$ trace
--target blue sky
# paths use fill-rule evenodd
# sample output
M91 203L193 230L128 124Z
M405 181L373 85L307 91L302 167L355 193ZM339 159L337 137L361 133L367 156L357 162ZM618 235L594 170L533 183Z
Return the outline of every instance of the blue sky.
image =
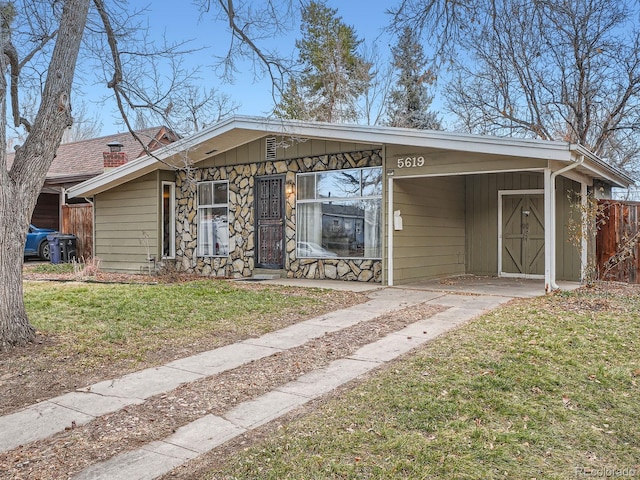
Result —
M164 34L171 41L191 40L190 46L201 50L190 55L186 60L188 65L201 65L201 78L199 84L208 87L215 86L218 90L229 94L240 107L236 113L246 115L264 115L272 109L271 86L268 80L255 80L250 64L241 65L241 71L237 73L233 84L223 84L213 68L217 55L224 55L229 44L229 35L223 23L215 20L212 14L205 15L202 19L196 7L185 1L154 0L148 7L148 21L153 33L159 37ZM378 0L329 0L326 5L337 9L344 22L354 27L359 37L371 46L375 41L382 53L389 53L389 36L382 31L389 21L389 16L384 13L391 3ZM279 50L283 53L290 55L294 50L295 39L299 37L299 22L296 22L290 35L285 38L273 39ZM124 129L118 122L118 115L107 110L102 113L102 134L110 134ZM97 88L86 90L89 96L105 94L104 88L99 93Z

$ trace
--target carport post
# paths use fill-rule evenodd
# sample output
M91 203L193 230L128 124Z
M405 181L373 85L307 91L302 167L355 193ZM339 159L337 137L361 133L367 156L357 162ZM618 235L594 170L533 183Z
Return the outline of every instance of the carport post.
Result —
M556 282L556 200L556 177L583 164L585 156L581 155L570 164L553 173L550 168L545 168L544 173L545 203L545 292L548 293L559 288Z
M588 236L589 228L587 215L588 203L588 186L586 182L581 182L581 206L582 218L581 253L580 251L581 259L581 281L585 280L587 274L588 252Z
M553 289L553 284L555 280L552 277L552 262L555 256L553 250L555 247L553 223L555 223L555 218L552 199L555 193L552 183L551 168L544 168L544 213L545 224L544 228L545 246L545 293L550 293Z
M387 194L388 202L387 213L388 227L387 250L387 259L388 263L387 270L387 286L393 286L393 231L394 233L393 224L393 178L390 174L388 177L388 189Z

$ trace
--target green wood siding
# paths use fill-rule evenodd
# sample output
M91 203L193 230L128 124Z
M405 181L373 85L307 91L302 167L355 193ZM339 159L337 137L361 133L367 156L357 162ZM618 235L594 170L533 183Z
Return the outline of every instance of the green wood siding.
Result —
M282 138L277 137L278 147L276 151L276 160L307 157L336 153L360 151L378 149L380 145L362 144L347 142L339 142L316 139L292 139L288 137ZM213 166L246 164L265 160L266 154L266 137L208 158L197 164L197 168L215 167ZM284 148L285 143L288 147Z
M157 258L159 254L158 238L159 224L159 186L158 173L154 172L138 179L97 195L94 200L96 216L95 225L95 256L101 259L100 268L106 271L131 272L138 273L147 266L147 248L143 240L143 232L148 235L149 253Z
M465 186L463 177L437 177L439 178L403 179L394 181L394 210L400 210L403 221L403 230L394 232L394 283L402 284L424 279L464 273L465 257Z
M493 155L478 153L424 150L408 150L403 146L389 145L386 150L387 168L394 169L394 177L426 175L433 175L466 174L476 172L485 172L532 169L542 169L547 167L547 160L513 157L498 157ZM415 158L422 157L425 163L421 166L417 165L409 167L399 167L398 159Z
M544 179L542 173L501 173L497 174L471 175L466 177L466 272L478 275L497 275L498 253L498 190L517 190L544 189Z
M498 207L498 190L524 190L544 188L544 178L542 173L508 173L472 175L466 177L466 272L478 275L497 275L498 221L497 217ZM557 250L556 275L559 280L580 280L580 259L577 251L568 241L568 234L566 226L569 209L568 190L580 191L579 184L561 176L557 179L556 202L556 246Z
M556 210L557 214L556 231L556 276L558 280L570 280L575 281L581 279L581 263L579 251L570 241L567 227L569 218L573 214L579 216L579 210L572 212L570 203L576 201L575 195L570 195L574 200L569 201L570 192L580 194L580 184L564 177L558 177L556 181Z

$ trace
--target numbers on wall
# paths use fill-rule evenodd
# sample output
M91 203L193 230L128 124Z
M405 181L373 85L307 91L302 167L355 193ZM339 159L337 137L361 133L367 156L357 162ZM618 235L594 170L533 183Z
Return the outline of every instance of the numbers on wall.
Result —
M421 167L425 165L425 160L423 156L419 156L415 157L410 157L398 158L397 163L397 168L410 168Z

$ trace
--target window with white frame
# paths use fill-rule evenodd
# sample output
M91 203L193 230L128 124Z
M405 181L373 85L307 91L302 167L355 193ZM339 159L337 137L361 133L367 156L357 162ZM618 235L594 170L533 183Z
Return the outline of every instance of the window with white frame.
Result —
M228 256L229 252L228 199L228 181L209 181L197 183L197 189L198 211L198 235L197 244L198 256L207 257L224 256Z
M358 258L377 259L381 258L382 204L382 168L378 167L350 169L297 174L297 200L296 204L297 256L312 258Z
M162 258L175 258L175 182L162 182Z

